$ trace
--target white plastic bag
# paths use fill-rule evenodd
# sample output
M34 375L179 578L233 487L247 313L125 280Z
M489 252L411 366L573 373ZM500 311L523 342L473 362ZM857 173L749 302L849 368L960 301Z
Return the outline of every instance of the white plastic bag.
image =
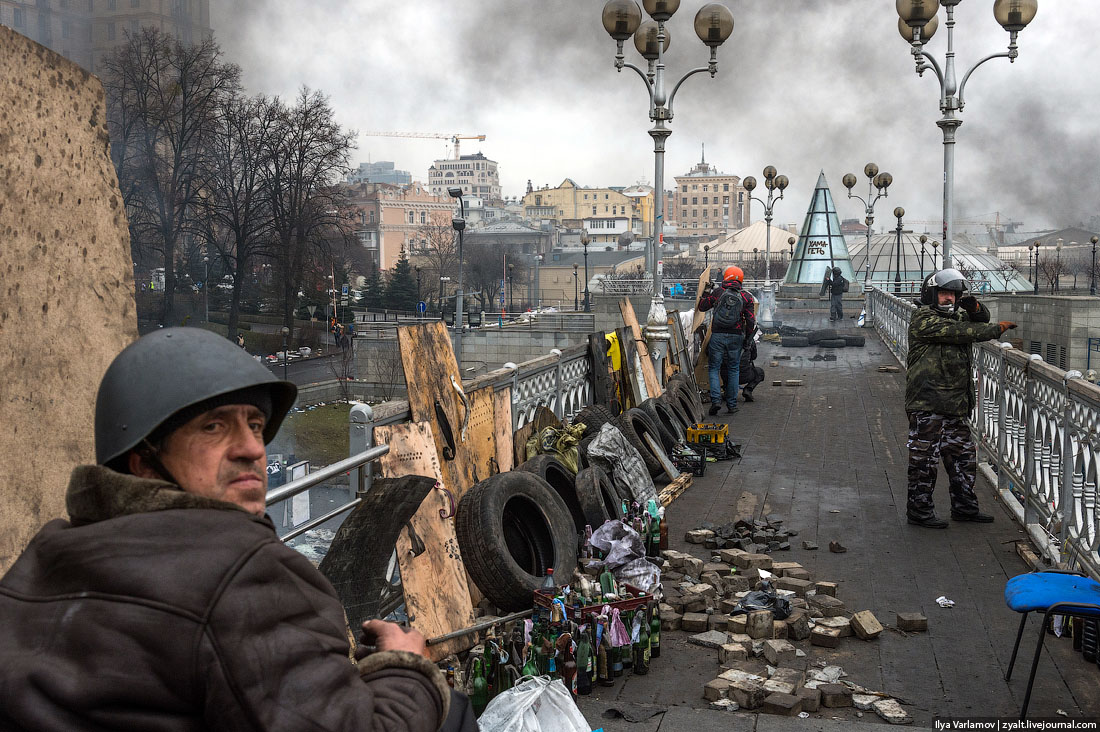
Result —
M487 706L478 722L480 732L590 732L591 728L577 707L569 692L560 679L552 681L548 676L527 677L514 687L496 696Z

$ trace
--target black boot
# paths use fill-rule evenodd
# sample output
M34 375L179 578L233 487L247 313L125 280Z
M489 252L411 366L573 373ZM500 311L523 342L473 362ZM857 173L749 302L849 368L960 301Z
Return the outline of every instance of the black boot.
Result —
M964 514L951 510L951 519L955 521L965 521L981 523L990 523L994 522L994 517L976 510L973 514Z
M907 515L907 520L909 524L920 526L927 528L943 529L948 527L948 522L936 517L934 513L926 517L916 517L912 515Z
M748 402L754 402L754 398L753 398L751 390L742 390L742 397L743 401Z
M720 405L717 403L712 403L708 411L709 416L713 416L717 415L720 409Z

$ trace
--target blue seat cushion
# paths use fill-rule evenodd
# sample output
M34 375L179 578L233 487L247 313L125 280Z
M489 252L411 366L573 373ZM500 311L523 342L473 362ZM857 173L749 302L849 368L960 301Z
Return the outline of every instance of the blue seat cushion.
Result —
M1100 583L1090 578L1069 574L1046 572L1035 572L1014 577L1006 583L1005 600L1008 607L1017 612L1044 611L1055 603L1069 603L1100 606ZM1100 610L1083 608L1080 614L1100 616Z

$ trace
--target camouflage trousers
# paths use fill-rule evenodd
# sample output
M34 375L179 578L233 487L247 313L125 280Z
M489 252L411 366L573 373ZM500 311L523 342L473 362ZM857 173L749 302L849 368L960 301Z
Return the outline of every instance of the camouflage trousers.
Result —
M937 465L941 457L949 480L949 492L952 512L959 514L973 514L978 512L978 503L974 490L976 471L976 447L965 417L943 415L925 411L908 412L909 422L908 447L909 451L907 515L918 520L930 517L934 514L933 492L937 476Z

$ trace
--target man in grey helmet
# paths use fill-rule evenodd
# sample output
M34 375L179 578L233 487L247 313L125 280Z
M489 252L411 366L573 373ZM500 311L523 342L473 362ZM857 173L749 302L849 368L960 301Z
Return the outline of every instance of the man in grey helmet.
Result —
M841 267L835 266L831 270L827 270L819 295L830 294L830 321L839 321L843 319L843 294L849 290L849 281L843 277Z
M265 513L267 445L295 400L296 386L278 379L230 341L198 328L171 328L153 332L127 347L110 365L99 387L95 419L96 464L74 469L65 499L70 520L52 520L36 535L0 582L0 728L7 730L399 730L435 732L447 718L452 693L438 669L425 657L423 636L390 623L370 621L363 630L379 651L352 665L342 608L332 587L305 557L281 543Z
M988 523L994 520L991 515L980 512L974 489L976 473L976 448L966 419L974 407L975 395L971 377L971 349L973 343L994 339L1017 325L1007 321L991 325L989 310L969 294L967 280L957 269L945 269L928 276L922 285L919 307L912 313L908 335L905 408L909 421L909 451L907 517L908 523L928 528L946 528L948 523L935 515L932 496L937 476L937 464L942 457L948 478L952 520Z

